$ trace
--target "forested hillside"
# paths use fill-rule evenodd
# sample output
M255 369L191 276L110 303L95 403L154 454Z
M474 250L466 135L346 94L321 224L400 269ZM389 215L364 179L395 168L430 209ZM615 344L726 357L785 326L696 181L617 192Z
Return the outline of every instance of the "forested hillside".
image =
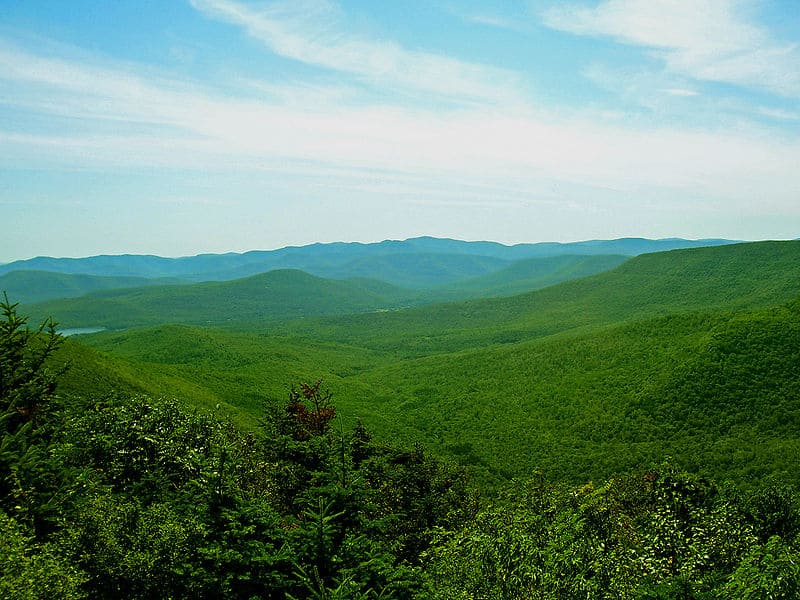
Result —
M322 244L240 254L202 255L174 259L139 255L99 256L82 259L41 257L0 266L0 288L29 305L40 301L42 306L30 306L29 313L38 318L57 313L64 328L102 327L116 329L160 323L178 323L212 325L250 324L253 319L275 320L295 317L366 312L477 298L509 296L606 271L641 253L660 249L715 246L732 243L725 240L659 240L627 239L559 244L550 243L509 246L488 242L468 242L431 238L417 238L400 242L388 241L377 244ZM222 298L235 307L225 319L220 316L221 304L213 298ZM177 291L175 284L205 283ZM80 297L91 293L91 298L70 302L63 299ZM301 279L310 274L318 279Z
M15 271L0 277L9 292L22 291L21 295L34 303L28 306L35 317L59 313L62 326L117 329L161 323L179 323L246 328L259 321L273 322L298 317L383 311L468 298L503 296L542 288L557 283L608 270L626 260L624 256L565 256L515 261L488 276L473 277L479 273L509 264L484 257L439 255L399 254L390 258L371 261L362 268L355 264L334 275L371 273L383 279L360 278L326 279L296 270L276 270L244 278L218 282L192 283L186 281L60 274L56 273ZM411 287L398 287L387 280Z
M560 333L671 314L764 307L789 301L800 295L800 242L760 242L756 243L649 254L637 257L608 272L567 282L530 293L510 297L442 304L405 311L292 322L279 329L288 334L363 346L413 356L473 349L477 347L529 340Z
M800 0L0 0L0 600L800 600Z
M43 271L32 271L16 270L0 276L0 290L4 290L19 302L27 304L54 299L76 297L98 290L119 289L123 288L164 285L182 283L178 280L158 278L98 276L67 274Z
M296 270L279 270L228 282L211 282L194 284L135 288L95 292L83 297L46 302L31 306L35 316L58 314L60 322L69 327L100 327L116 329L164 323L184 323L217 326L237 325L247 327L254 322L274 321L312 315L345 314L379 310L397 307L409 294L393 286L378 281L353 279L341 281L323 279Z
M278 271L231 282L176 286L102 292L45 306L78 314L118 316L124 306L128 328L61 341L55 333L24 333L15 308L5 303L3 358L2 526L7 534L4 552L19 559L1 573L6 590L33 576L62 597L111 597L440 598L795 598L800 588L800 476L800 242L764 242L643 254L597 274L514 296L402 308L403 290L378 281L330 281L296 271ZM502 286L525 279L525 262L517 262L513 274L481 277ZM551 274L582 266L561 257L552 261Z
M278 395L294 382L322 378L337 396L342 418L351 424L358 417L382 436L411 442L420 441L463 464L488 485L541 468L558 479L576 482L600 478L668 454L687 468L716 477L747 481L775 474L796 479L783 458L797 451L796 413L791 407L799 378L795 375L796 300L800 295L800 245L796 242L748 244L643 255L608 272L514 297L297 321L264 320L258 308L271 300L251 293L252 305L238 303L218 289L258 289L271 274L230 283L207 284L208 295L180 305L222 324L237 326L237 330L163 326L86 336L83 341L119 360L131 361L125 371L150 373L147 391L162 393L167 390L206 406L221 405L240 423L255 423L263 394ZM286 313L292 298L328 302L322 287L302 289L303 282L331 283L288 271L291 292L272 299ZM164 318L164 300L156 295L153 304L130 302L126 318L136 322ZM703 374L686 380L686 372Z
M420 445L407 450L378 441L359 423L348 429L336 426L337 412L330 394L318 383L292 388L285 400L265 399L258 428L242 429L221 418L176 402L136 397L123 387L101 397L56 394L61 359L53 354L61 342L52 326L31 333L12 305L0 302L0 399L3 405L0 435L0 593L12 598L335 598L638 598L794 598L800 589L800 496L794 487L768 481L747 493L681 471L668 463L644 465L596 485L567 486L537 471L513 483L492 500L477 494L460 468L429 455Z
M621 264L631 257L621 255L564 255L560 256L525 259L518 260L499 270L477 277L462 279L448 284L440 285L422 290L418 296L426 304L458 301L467 299L511 296L540 289L566 281L607 271Z

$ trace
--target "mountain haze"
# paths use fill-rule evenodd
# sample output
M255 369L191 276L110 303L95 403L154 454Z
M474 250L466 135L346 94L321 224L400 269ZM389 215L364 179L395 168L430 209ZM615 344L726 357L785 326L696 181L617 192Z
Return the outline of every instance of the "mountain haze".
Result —
M54 315L63 327L90 327L121 328L162 323L185 323L220 326L232 323L261 322L315 315L354 313L388 308L394 306L405 295L401 290L383 282L362 279L334 280L322 279L297 270L277 270L233 281L196 283L191 285L177 285L109 290L91 293L79 298L64 299L31 305L30 312L38 318Z
M149 286L177 284L182 282L173 278L157 278L71 274L45 271L36 271L14 270L0 276L0 290L6 291L9 297L18 302L31 303L60 298L78 297L94 291Z
M638 256L609 271L521 295L426 306L398 312L342 316L319 321L308 321L286 324L281 330L298 335L313 335L320 339L389 350L410 356L436 352L446 352L517 341L606 324L649 318L674 313L761 307L792 300L800 293L800 241L785 242L760 242L672 251Z
M387 256L399 261L397 255L449 255L452 262L454 256L498 259L494 264L498 269L515 260L571 254L584 255L617 254L629 256L678 248L718 245L732 243L728 240L687 240L679 239L649 240L638 238L628 238L606 241L589 241L570 243L542 243L507 246L493 242L472 242L426 237L399 241L386 241L370 244L341 242L284 248L270 251L252 251L243 253L205 254L190 257L170 258L142 255L97 256L85 258L59 258L41 257L0 265L0 274L18 270L31 270L107 276L174 277L199 281L237 279L271 270L284 269L300 269L322 277L334 278L360 276L372 277ZM352 272L345 267L349 264L356 265L362 272ZM401 285L396 280L386 279L390 283ZM406 268L403 277L408 278L409 274ZM475 276L482 273L473 272L467 276ZM472 264L468 259L464 264Z

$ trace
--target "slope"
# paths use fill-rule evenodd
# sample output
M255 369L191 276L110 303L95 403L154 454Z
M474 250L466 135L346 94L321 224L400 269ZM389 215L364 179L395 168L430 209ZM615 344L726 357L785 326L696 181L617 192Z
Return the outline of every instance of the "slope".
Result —
M182 281L175 279L151 279L140 277L102 276L58 273L43 271L31 271L19 270L0 275L0 290L7 291L8 297L25 304L39 302L53 299L77 297L94 291L158 285L178 284Z
M577 482L596 479L671 456L683 467L716 477L744 482L776 474L800 484L794 463L800 452L800 300L788 305L757 311L669 316L605 329L584 335L535 341L477 351L397 362L369 372L359 379L374 392L362 417L384 435L422 439L483 472L486 479L524 476L541 467L553 479ZM358 414L360 403L347 403L347 409Z
M793 463L800 450L800 299L786 305L758 310L674 315L601 328L581 335L566 335L458 353L398 361L393 355L357 348L241 332L170 326L88 336L82 340L147 374L149 390L174 386L174 394L206 406L216 400L245 421L258 419L265 401L282 398L293 383L322 379L333 392L345 428L360 419L381 438L407 442L418 441L469 466L483 482L493 483L543 469L551 480L577 482L602 478L672 456L683 468L746 484L775 474L800 484Z
M800 294L800 241L785 242L761 242L672 251L638 256L610 271L516 296L427 306L410 310L306 320L287 324L278 329L284 334L337 342L394 352L401 356L410 357L516 342L583 328L587 329L616 322L637 320L674 313L760 307L788 301Z
M137 361L116 355L100 352L68 338L53 358L54 365L67 365L65 373L59 378L58 391L60 396L78 396L99 401L110 396L127 396L145 394L155 397L166 397L180 399L190 406L208 409L222 408L238 422L244 425L252 424L255 417L240 406L229 404L209 388L182 376L165 365Z
M261 417L265 402L284 399L293 385L322 378L337 397L364 398L369 394L357 380L359 373L390 363L391 356L362 349L333 344L316 343L310 344L302 340L180 325L162 325L147 328L82 336L79 343L90 346L97 355L122 362L124 373L130 365L156 379L149 384L149 390L157 388L160 394L172 395L163 386L165 376L172 379L184 398L191 397L184 381L201 390L199 398L210 398L227 406L244 420L254 422ZM81 392L80 382L69 387L71 392ZM82 379L89 384L83 391L88 393L93 387L87 376ZM117 373L120 369L114 367L110 372ZM71 340L73 348L79 345Z
M340 414L349 423L358 417L385 439L420 440L468 465L487 482L527 475L542 467L552 479L576 482L596 478L671 455L684 467L744 483L778 473L800 484L793 462L800 453L800 242L748 244L641 256L610 272L517 297L378 314L317 319L266 328L264 333L202 330L170 327L86 336L85 341L118 356L165 370L248 412L255 411L266 394L278 393L293 382L323 377L336 394Z
M477 255L433 253L400 253L373 257L363 257L333 267L321 268L310 265L305 269L316 275L331 278L361 277L381 280L399 286L412 289L425 288L475 277L495 272L507 266L509 262L498 258Z
M536 290L570 280L585 277L609 270L630 259L626 255L561 255L552 257L523 259L513 262L504 268L489 274L439 286L429 291L426 298L442 301L503 296L510 296Z
M52 315L65 327L103 327L112 329L172 322L209 325L260 322L314 315L337 314L377 310L396 304L404 293L388 284L367 280L334 281L315 277L299 271L284 270L271 272L229 282L212 282L187 285L157 286L97 292L78 298L33 304L25 309L36 319Z

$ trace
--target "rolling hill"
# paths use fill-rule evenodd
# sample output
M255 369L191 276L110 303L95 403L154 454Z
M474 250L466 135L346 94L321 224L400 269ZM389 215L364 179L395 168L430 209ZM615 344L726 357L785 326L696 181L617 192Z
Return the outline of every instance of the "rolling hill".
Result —
M529 290L611 268L627 258L619 256L568 256L517 261L489 276L470 278L432 288L426 286L496 268L496 259L469 256L400 254L368 261L363 270L370 271L377 265L384 278L422 287L411 289L401 289L377 280L358 278L330 280L312 276L300 271L272 271L256 276L226 282L181 283L182 289L175 285L156 285L163 280L142 280L137 278L110 278L37 272L35 277L26 275L31 272L17 271L0 277L31 282L25 292L29 296L57 293L73 281L76 296L79 285L96 285L118 281L127 284L143 281L148 285L137 289L126 285L81 297L32 305L30 309L35 316L59 315L60 324L67 327L88 327L121 328L173 322L180 323L250 326L251 322L320 315L358 313L434 303L455 299L513 294L517 290ZM222 318L227 306L229 314Z
M362 418L394 436L420 439L498 478L528 475L539 467L555 479L576 482L598 479L670 456L694 471L747 483L748 479L780 474L797 482L790 457L800 456L800 350L800 302L758 311L670 316L607 328L574 337L548 338L499 347L401 361L372 370L358 379L374 392ZM371 415L382 415L377 423Z
M160 278L154 279L139 277L103 276L71 274L43 271L31 271L19 270L0 275L0 291L6 291L9 297L15 301L27 304L55 299L78 297L94 291L135 287L175 284L180 284L181 280Z
M488 274L443 285L429 291L427 297L440 301L509 296L536 290L570 280L584 277L609 270L627 261L630 257L622 255L561 255L550 257L541 257L518 260L511 263L506 267Z
M499 258L479 255L432 253L399 253L379 256L363 257L338 265L325 268L309 265L304 270L316 275L336 279L359 277L376 279L409 289L428 288L492 273L505 268L510 262Z
M115 329L164 323L186 323L218 326L303 317L307 315L326 315L380 310L395 306L404 295L403 291L382 282L355 279L344 281L322 279L300 271L280 270L229 282L210 282L193 284L135 288L94 292L82 297L34 304L27 308L35 320L53 315L63 327L101 327Z
M597 479L671 455L680 464L695 471L746 484L775 474L800 484L792 459L800 454L800 242L769 242L677 251L640 256L608 272L515 297L449 304L398 311L300 320L242 331L167 326L87 336L84 341L105 353L170 379L178 390L184 381L200 387L199 398L214 398L240 411L241 418L257 419L264 399L281 397L292 383L323 378L335 395L341 418L349 426L359 417L382 438L421 442L466 464L486 483L543 470L553 479L574 482Z
M409 357L517 342L574 330L586 330L602 325L638 320L676 313L764 307L791 300L800 294L800 241L785 242L761 242L673 251L638 256L609 271L516 296L442 304L377 314L349 315L321 320L308 319L283 325L279 329L282 333L390 351Z

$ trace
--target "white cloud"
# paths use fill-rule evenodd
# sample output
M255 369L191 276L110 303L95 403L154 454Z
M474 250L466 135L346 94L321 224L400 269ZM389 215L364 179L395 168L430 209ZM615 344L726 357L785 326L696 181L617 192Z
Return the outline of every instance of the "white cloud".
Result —
M800 121L800 112L766 107L759 107L758 112L763 115L772 118L787 121Z
M346 31L341 22L341 15L333 4L325 0L297 0L273 3L257 8L230 0L190 0L193 7L209 16L241 27L252 37L280 56L352 76L362 83L421 97L428 94L460 103L519 103L522 97L518 79L513 73L499 68L461 61L434 53L407 49L394 42L376 39Z
M484 10L477 11L469 9L459 4L447 5L448 12L460 19L469 23L521 33L529 33L532 29L529 18L525 14L518 17L491 12Z
M800 141L781 141L754 134L708 132L604 123L593 119L544 113L521 107L499 109L490 103L435 110L350 101L353 88L325 87L326 101L303 103L309 84L243 82L248 94L226 95L166 73L145 72L130 64L96 60L74 61L0 43L0 102L50 122L47 131L16 122L14 131L0 131L0 161L7 166L41 164L79 168L188 168L210 173L228 170L287 174L298 177L318 177L322 184L358 190L368 183L401 195L458 202L458 197L474 206L517 197L537 208L561 202L588 209L599 195L641 206L647 198L672 196L725 204L731 209L751 206L755 196L774 209L798 214ZM253 99L252 89L263 87L265 99Z
M664 93L668 95L682 97L693 97L699 95L698 91L688 89L680 88L667 88L660 90Z
M605 0L592 9L582 5L557 6L544 13L544 22L552 28L580 35L607 36L627 44L648 47L672 71L699 80L721 82L759 89L789 97L800 97L800 49L797 44L783 43L772 38L768 30L752 22L749 18L757 6L752 0Z
M463 18L468 21L477 24L482 25L515 31L520 31L525 30L516 21L495 15L484 13L474 13L476 14L463 15Z

